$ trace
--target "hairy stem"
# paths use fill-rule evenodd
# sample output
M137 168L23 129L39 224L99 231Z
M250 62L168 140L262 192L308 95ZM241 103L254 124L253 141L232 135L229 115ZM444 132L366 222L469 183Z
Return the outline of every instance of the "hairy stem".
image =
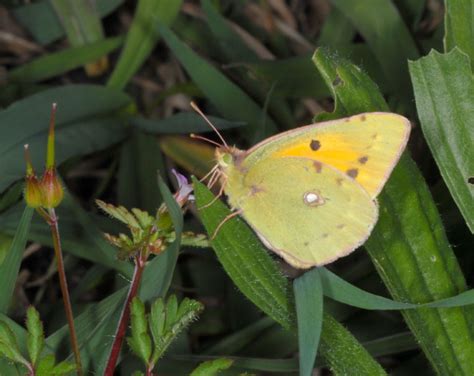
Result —
M57 217L54 209L49 209L49 218L48 223L51 229L54 247L55 256L57 264L58 273L64 306L69 327L71 344L75 359L78 376L83 375L80 355L76 332L75 330L73 313L68 289L65 271L58 225Z
M139 254L135 259L135 266L133 275L128 294L124 305L116 332L107 364L104 374L104 376L113 376L115 367L119 356L122 343L126 333L130 315L130 303L137 294L141 278L145 263Z

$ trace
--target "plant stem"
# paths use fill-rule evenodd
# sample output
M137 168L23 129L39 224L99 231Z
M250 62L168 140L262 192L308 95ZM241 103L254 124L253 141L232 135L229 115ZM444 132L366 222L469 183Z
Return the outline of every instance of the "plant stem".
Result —
M51 229L54 247L55 257L56 257L58 273L64 306L68 323L72 348L74 355L76 364L77 372L79 376L83 375L79 348L74 323L73 313L68 289L66 276L65 272L60 239L57 216L54 209L49 209L49 216L48 223Z
M153 376L152 370L152 366L148 365L147 364L146 373L145 375L148 376Z
M104 374L104 376L113 376L114 370L119 356L122 343L125 335L129 320L130 314L130 303L137 294L141 278L145 263L142 258L140 253L135 259L135 266L133 275L128 294L124 305L116 332L107 364Z

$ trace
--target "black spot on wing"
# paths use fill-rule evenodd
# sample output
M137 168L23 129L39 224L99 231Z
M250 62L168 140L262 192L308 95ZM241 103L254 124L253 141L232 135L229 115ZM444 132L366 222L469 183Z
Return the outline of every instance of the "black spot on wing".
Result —
M469 177L468 179L468 183L474 185L474 175L473 177Z
M364 114L360 116L360 120L362 121L366 121L366 117Z
M360 158L359 157L358 162L361 164L365 164L368 160L369 159L368 156L364 156Z
M318 162L319 161L315 161L314 160L313 165L317 173L321 173L322 169L322 163Z
M352 169L348 169L346 172L348 176L355 179L357 177L358 173L358 169L354 168Z
M311 140L310 145L309 145L311 149L311 150L316 151L320 149L321 145L320 141L316 140Z

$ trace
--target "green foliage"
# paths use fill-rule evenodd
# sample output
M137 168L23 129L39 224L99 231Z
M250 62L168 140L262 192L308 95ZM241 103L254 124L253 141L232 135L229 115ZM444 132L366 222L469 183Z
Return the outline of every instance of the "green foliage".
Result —
M27 335L26 343L29 357L29 361L25 359L22 354L15 335L7 322L0 320L0 357L3 356L14 362L22 365L35 375L44 376L50 375L53 376L62 376L67 375L76 370L76 365L72 363L65 361L56 364L55 354L49 354L41 356L44 346L44 338L43 325L40 319L38 311L32 305L28 308L26 321Z
M230 368L233 364L233 360L229 359L223 358L205 362L199 365L189 376L214 376L219 374L219 372Z
M133 269L128 258L145 249L148 254L138 295L143 303L133 302L128 348L148 367L159 359L156 374L308 374L313 367L328 367L336 375L382 375L386 372L373 357L382 357L391 374L473 374L472 320L473 276L472 240L474 203L472 139L472 59L474 55L472 1L376 0L339 0L307 1L294 8L287 2L224 0L181 1L165 0L141 0L132 4L119 0L99 0L92 9L88 1L4 1L5 11L0 129L0 374L25 374L34 365L37 375L63 375L74 371L71 363L56 363L56 357L71 356L69 336L59 304L59 287L49 268L52 240L45 222L20 202L24 185L23 144L29 144L35 169L40 172L45 150L50 104L58 102L57 161L66 196L57 211L74 311L84 373L103 374ZM174 197L166 186L169 168L178 166L183 174L202 176L214 165L214 146L186 135L209 132L206 137L217 141L206 122L186 106L194 99L230 144L245 150L267 136L316 120L332 119L367 111L393 111L408 117L414 125L408 149L379 197L380 219L365 249L322 269L301 275L275 259L238 217L227 221L213 240L204 235L200 220L210 236L229 212L221 202L202 207L215 196L195 181L197 211L181 195L180 183ZM176 294L207 302L199 320L179 337L169 335L186 315L176 300L162 298ZM25 329L18 324L26 313L25 297L39 309L47 327L56 330L44 339L38 314L29 308ZM123 356L119 365L121 374L136 374L136 357ZM86 76L80 67L99 61L95 69L104 69L102 78ZM183 219L183 209L191 207L190 213ZM149 313L143 308L155 300ZM93 205L97 199L108 204Z
M469 180L474 174L474 151L471 146L474 138L474 131L471 123L474 115L474 84L472 74L471 59L456 47L452 51L446 54L441 54L433 51L428 55L416 61L410 62L410 72L414 87L417 108L424 135L442 175L470 230L474 233L474 183Z
M136 297L131 304L131 329L132 336L127 338L128 344L135 355L140 358L150 371L154 368L160 358L162 357L169 346L190 323L195 320L204 307L201 303L191 299L185 298L179 303L175 295L171 295L167 300L161 298L153 302L149 315L145 313L145 305Z

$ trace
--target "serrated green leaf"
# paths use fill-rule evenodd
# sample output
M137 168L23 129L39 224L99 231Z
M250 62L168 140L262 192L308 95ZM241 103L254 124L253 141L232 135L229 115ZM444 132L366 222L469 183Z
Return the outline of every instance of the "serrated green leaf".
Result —
M163 335L165 327L165 305L163 299L159 297L152 305L151 310L149 318L150 324L150 331L153 337L154 343L158 343L160 339Z
M459 208L470 230L474 233L474 149L472 145L474 138L474 128L471 123L474 116L474 85L470 58L455 47L449 54L443 54L433 51L427 56L409 63L410 72L414 87L417 109L423 133L444 180L451 194Z
M13 241L3 262L0 266L0 313L6 313L10 303L15 286L15 284L20 266L24 249L27 241L31 220L35 209L25 207L17 228Z
M28 331L27 342L27 346L30 359L34 367L37 363L44 346L44 336L43 325L40 319L38 311L32 306L30 306L27 311L26 326Z
M28 367L29 363L22 355L18 346L16 338L12 330L9 328L7 323L3 321L0 321L0 355L5 357L15 362L20 363Z
M65 361L63 361L54 366L52 370L52 375L57 376L63 376L71 373L76 370L76 365L73 363Z
M453 48L457 47L462 51L468 55L471 61L474 59L474 46L472 42L474 39L474 31L473 27L474 23L474 5L472 0L447 0L445 3L445 29L444 46L445 52L450 52Z
M148 56L159 37L156 27L157 21L165 25L171 25L175 18L181 6L182 0L164 0L160 1L152 0L139 0L136 9L134 17L126 38L125 45L118 62L107 84L111 87L122 89L136 72Z
M55 364L55 358L54 354L50 354L40 359L40 360L37 367L36 368L36 375L41 376L47 376L51 375Z
M128 343L135 355L142 359L145 365L148 365L152 350L152 342L150 337L148 334L148 328L144 304L136 296L131 303L131 327L132 337L127 338Z
M318 268L314 268L294 280L293 284L296 306L298 332L300 376L312 376L316 356L319 345L323 319L323 290Z
M150 320L150 331L152 332L154 343L154 350L150 364L155 365L159 358L162 357L167 348L183 329L189 325L197 316L204 306L200 303L186 298L178 305L177 299L175 295L171 295L168 299L164 307L161 299L153 304L152 313L152 317Z
M114 218L120 221L128 226L135 228L140 228L140 226L134 215L131 214L125 207L121 206L115 206L111 204L106 203L100 200L96 200L97 205L105 212Z
M171 295L168 299L166 303L165 318L165 331L169 331L178 318L177 316L178 308L178 303L177 298L175 295Z
M222 358L212 360L205 362L201 364L194 370L192 372L189 376L213 376L218 375L220 371L226 370L230 368L234 362L234 360Z

